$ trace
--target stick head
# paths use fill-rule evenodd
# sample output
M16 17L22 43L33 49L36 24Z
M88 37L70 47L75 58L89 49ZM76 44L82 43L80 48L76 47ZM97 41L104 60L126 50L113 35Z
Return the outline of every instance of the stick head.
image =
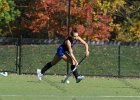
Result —
M63 81L65 80L61 80L61 83L65 83L69 84L71 82L69 80Z
M61 83L64 83L64 80L61 80Z

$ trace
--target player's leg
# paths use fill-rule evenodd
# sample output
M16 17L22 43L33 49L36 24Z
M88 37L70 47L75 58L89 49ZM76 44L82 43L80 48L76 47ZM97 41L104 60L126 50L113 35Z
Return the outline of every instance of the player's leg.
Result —
M54 57L52 61L47 63L41 70L41 74L43 74L49 69L56 64L62 59L65 61L69 61L68 60L67 56L63 53L61 51L61 55L59 52L59 54L57 53Z
M76 69L73 73L74 76L77 81L78 74L78 70ZM73 70L75 67L76 66L72 64L71 66L71 70Z
M66 53L65 56L66 54L67 59L71 64L71 70L73 70L74 69L76 64L74 60ZM77 81L78 74L78 70L76 69L73 73L74 76Z
M77 68L73 73L74 76L76 80L76 83L79 83L83 78L84 80L84 76L79 76ZM75 68L76 64L74 60L67 54L66 55L68 59L71 64L71 70L73 70Z
M48 62L41 70L42 75L43 74L54 65L58 63L61 59L62 58L56 55L58 54L56 54L51 62Z
M54 57L52 61L47 63L42 69L37 69L37 75L39 80L41 80L42 77L44 73L54 65L58 63L62 58L63 54L64 56L64 51L62 47L60 45L57 50L57 52Z
M67 54L64 54L62 57L63 60L67 62L71 63L71 69L72 71L75 67L75 63L76 64L74 60ZM78 73L77 68L73 73L74 76L77 81Z
M66 61L67 62L71 63L71 69L72 71L75 67L75 61L71 59L71 57L66 54L63 56L62 55L62 59ZM73 73L73 74L75 77L76 80L78 76L78 73L77 68Z
M41 80L42 77L44 73L54 65L58 63L61 59L61 57L60 57L56 54L51 62L49 62L41 69L37 69L37 75L39 80Z

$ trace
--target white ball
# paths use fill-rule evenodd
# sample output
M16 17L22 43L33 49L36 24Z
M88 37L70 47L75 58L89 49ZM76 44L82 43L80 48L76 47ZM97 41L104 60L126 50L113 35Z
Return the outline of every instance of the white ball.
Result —
M71 82L68 80L65 82L68 84Z

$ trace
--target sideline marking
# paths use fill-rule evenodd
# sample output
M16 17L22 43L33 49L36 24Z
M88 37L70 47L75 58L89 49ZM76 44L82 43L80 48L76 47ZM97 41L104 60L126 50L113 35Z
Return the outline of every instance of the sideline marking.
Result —
M22 96L27 97L50 97L55 98L59 97L64 98L74 98L72 97L79 98L140 98L140 96L73 96L75 95L71 96L57 95L16 95L12 94L14 95L6 94L8 95L2 94L0 96L3 97L24 97Z

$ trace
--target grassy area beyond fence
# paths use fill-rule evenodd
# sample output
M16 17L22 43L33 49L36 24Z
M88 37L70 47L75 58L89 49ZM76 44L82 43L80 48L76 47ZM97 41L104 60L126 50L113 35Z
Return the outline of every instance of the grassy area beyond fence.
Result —
M90 56L82 62L82 63L79 67L79 73L81 74L90 75L117 76L140 76L140 46L135 46L115 45L110 45L104 44L100 45L89 43L90 51ZM21 48L21 66L20 66L15 63L19 63L19 57L20 56L16 57L17 47L17 45L6 45L0 45L0 71L8 71L17 72L17 66L21 67L21 73L36 73L36 69L38 68L42 68L48 61L51 61L54 56L56 52L56 50L59 45L59 43L48 44L44 44L40 43L23 43ZM67 63L63 61L60 61L57 65L49 70L47 74L65 74L67 69ZM84 46L80 44L76 44L74 47L74 55L75 53L77 59L80 60L84 56L85 52ZM19 49L18 52L19 54Z

